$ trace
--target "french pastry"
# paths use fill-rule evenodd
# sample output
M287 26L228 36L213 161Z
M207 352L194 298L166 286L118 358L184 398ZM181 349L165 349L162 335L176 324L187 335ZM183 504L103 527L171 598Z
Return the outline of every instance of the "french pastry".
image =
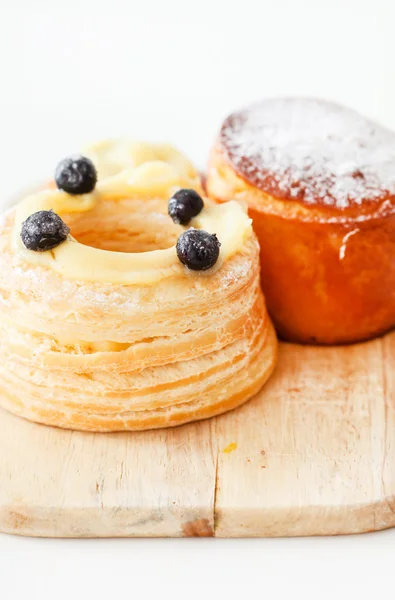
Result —
M207 189L209 197L219 202L235 199L247 202L261 249L262 284L269 312L281 337L287 340L305 343L330 344L349 343L368 339L390 330L395 324L395 134L349 109L333 103L312 99L285 98L265 100L229 116L224 122L212 150L208 166Z
M22 199L3 216L0 232L0 405L24 418L50 425L93 432L137 430L173 426L219 414L243 403L263 386L275 366L277 341L259 284L259 247L245 208L235 201L222 206L202 197L199 175L186 158L169 145L118 141L101 142L87 149L84 154L67 158L56 168L55 183Z

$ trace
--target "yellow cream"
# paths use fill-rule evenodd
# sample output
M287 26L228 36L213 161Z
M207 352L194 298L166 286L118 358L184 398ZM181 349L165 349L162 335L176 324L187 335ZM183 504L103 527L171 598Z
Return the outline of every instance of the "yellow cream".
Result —
M67 278L118 284L148 284L176 274L186 274L186 270L178 260L175 247L138 253L115 252L99 249L81 244L70 235L66 241L51 251L37 252L27 250L21 241L20 234L22 222L35 211L53 209L58 215L89 211L101 201L150 197L169 199L181 186L201 190L199 175L187 159L169 145L121 141L117 142L101 142L87 149L84 153L92 159L98 171L98 182L93 193L79 196L73 196L58 190L47 190L28 196L17 206L12 241L13 246L20 258L32 264L48 267ZM204 208L198 216L192 220L189 226L215 233L221 243L220 258L215 267L205 274L218 270L225 260L242 248L245 240L252 233L251 222L242 206L234 201L217 205L206 199Z

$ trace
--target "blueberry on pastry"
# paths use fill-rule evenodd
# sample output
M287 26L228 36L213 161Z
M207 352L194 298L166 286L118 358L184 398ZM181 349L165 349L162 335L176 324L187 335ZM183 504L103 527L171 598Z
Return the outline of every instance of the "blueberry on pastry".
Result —
M181 234L178 239L176 247L177 254L179 261L192 270L199 271L209 269L214 266L218 259L221 245L216 234L210 234L203 230L196 230L192 228Z
M67 239L70 230L60 217L51 210L41 210L32 214L22 223L21 234L21 240L26 248L33 251L44 251L52 249L58 246Z
M202 197L195 190L187 189L181 189L176 192L169 201L168 208L168 212L174 223L185 225L189 223L193 217L197 216L205 206Z
M59 163L55 172L55 181L58 188L70 194L77 195L90 193L94 190L97 180L97 173L92 161L88 158L80 155L70 157L66 158Z

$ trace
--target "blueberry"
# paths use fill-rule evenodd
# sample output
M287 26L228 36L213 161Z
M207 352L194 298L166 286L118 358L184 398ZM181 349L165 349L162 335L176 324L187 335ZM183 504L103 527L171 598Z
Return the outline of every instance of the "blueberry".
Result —
M58 188L70 194L78 195L92 192L95 187L97 180L97 172L92 162L89 158L79 155L66 158L59 163L55 172L55 181Z
M35 251L45 251L56 247L65 241L70 231L69 228L57 214L52 211L41 210L31 215L22 223L21 234L22 241L26 248Z
M168 208L168 212L170 216L175 223L184 225L188 224L191 219L200 213L204 206L203 200L197 192L191 189L182 189L177 191L169 201Z
M203 230L190 229L181 234L177 241L176 248L178 258L180 262L192 270L206 270L212 267L218 260L220 249L220 243L215 234L210 234Z

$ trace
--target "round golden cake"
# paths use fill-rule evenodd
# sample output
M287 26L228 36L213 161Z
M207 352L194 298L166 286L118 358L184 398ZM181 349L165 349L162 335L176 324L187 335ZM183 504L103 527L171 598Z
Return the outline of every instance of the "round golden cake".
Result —
M168 200L179 188L192 188L200 192L200 180L193 166L170 145L118 142L101 142L83 153L92 159L98 171L98 182L93 192L75 197L53 187L31 194L5 213L0 229L0 405L17 414L37 422L68 428L95 431L139 430L172 426L216 415L239 405L255 394L270 376L276 360L277 343L259 284L259 246L246 211L235 201L222 206L205 199L203 210L187 226L217 234L221 247L218 261L210 270L197 272L186 268L177 258L175 243L185 227L173 223L167 213ZM70 227L70 235L57 247L45 252L34 252L24 246L21 239L21 226L31 214L41 210L53 210Z
M325 101L302 98L286 98L265 100L233 114L224 121L210 157L207 181L208 195L220 203L234 198L246 202L261 246L262 285L270 314L279 333L284 339L305 343L331 344L355 342L371 338L393 328L395 319L395 133L347 108Z

